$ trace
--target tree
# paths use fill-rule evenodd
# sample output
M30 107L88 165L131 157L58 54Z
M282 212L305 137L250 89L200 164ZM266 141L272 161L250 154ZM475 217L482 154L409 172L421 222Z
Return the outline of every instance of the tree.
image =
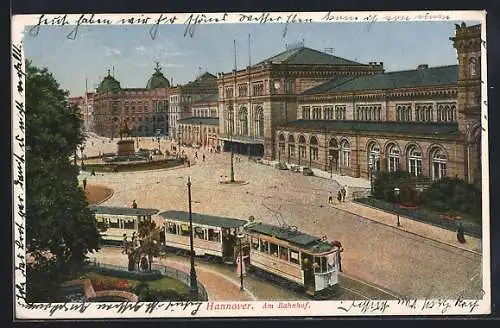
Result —
M148 270L151 271L151 264L153 257L158 256L160 252L159 245L158 237L161 232L160 228L156 227L156 223L151 219L147 219L139 222L138 227L138 234L141 246L137 250L139 254L146 254L148 257Z
M27 109L26 132L27 145L26 150L26 192L28 196L26 200L26 218L27 252L30 259L27 271L27 299L36 302L48 302L54 300L59 284L68 279L76 277L83 267L87 254L98 249L100 237L93 214L88 207L83 189L78 184L78 167L71 162L70 157L75 155L79 145L84 141L82 116L75 107L70 107L66 100L68 93L59 88L59 84L46 68L40 69L34 66L28 60L26 79L26 105Z

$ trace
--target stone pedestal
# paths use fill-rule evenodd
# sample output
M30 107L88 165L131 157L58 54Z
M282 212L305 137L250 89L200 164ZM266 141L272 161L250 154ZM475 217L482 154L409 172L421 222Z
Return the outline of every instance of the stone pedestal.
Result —
M121 140L117 142L117 155L120 156L132 155L135 154L134 140Z

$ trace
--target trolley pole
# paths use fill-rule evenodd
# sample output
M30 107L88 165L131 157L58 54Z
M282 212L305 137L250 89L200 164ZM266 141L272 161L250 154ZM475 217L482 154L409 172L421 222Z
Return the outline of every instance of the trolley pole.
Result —
M244 235L240 233L240 234L236 235L239 240L239 248L240 266L240 291L242 291L244 290L243 281L243 259L242 244L242 240L244 237Z
M195 255L193 243L193 234L192 215L191 188L191 184L190 177L188 177L188 183L187 181L188 191L189 215L190 240L190 296L192 300L198 299L198 294L197 277L195 267L195 261L194 257Z

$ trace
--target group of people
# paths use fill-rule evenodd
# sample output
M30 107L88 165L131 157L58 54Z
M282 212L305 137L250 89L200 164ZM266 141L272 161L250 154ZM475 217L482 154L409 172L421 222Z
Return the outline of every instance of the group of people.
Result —
M337 199L339 203L344 202L346 201L347 193L347 189L348 189L347 185L344 185L337 193ZM329 204L333 204L333 197L332 192L329 192L328 202Z

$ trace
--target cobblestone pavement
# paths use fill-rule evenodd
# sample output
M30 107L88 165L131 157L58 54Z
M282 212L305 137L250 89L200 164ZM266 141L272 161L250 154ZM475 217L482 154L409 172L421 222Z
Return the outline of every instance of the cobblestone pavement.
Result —
M241 218L247 218L252 215L259 221L273 224L284 223L297 226L300 230L316 235L340 240L344 245L343 266L345 274L380 286L402 296L423 297L440 297L453 298L458 296L475 297L481 294L482 280L481 255L413 234L386 224L351 213L355 207L350 202L340 206L326 204L329 192L335 194L339 187L338 183L329 179L305 176L248 161L245 156L235 155L235 179L250 181L244 186L220 185L219 181L229 179L229 153L215 154L202 149L183 148L191 159L193 166L165 170L99 174L95 177L87 177L89 183L95 182L110 186L114 191L114 195L102 205L127 206L135 199L140 207L152 207L161 210L188 210L186 181L190 175L192 183L193 212ZM140 142L141 148L154 148L158 144L150 139ZM169 141L162 141L162 149L170 149ZM97 151L89 144L84 152L92 153ZM117 148L109 144L109 153ZM194 151L198 151L199 159L194 159ZM206 161L201 160L203 152L206 156Z

